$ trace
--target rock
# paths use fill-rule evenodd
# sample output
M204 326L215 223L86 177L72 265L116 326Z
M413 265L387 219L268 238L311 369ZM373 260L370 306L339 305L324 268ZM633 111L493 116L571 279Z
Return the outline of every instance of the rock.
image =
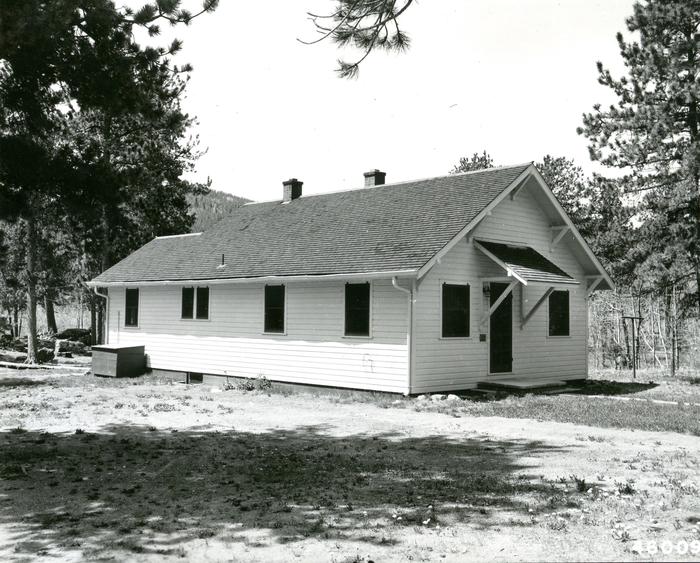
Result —
M448 394L446 400L449 401L461 401L461 399L459 396L452 394Z
M52 337L40 336L37 339L38 344L38 348L54 349L55 338Z
M441 401L446 399L446 395L442 394L435 394L431 395L431 400L434 401Z
M54 354L53 350L46 348L41 348L36 352L37 361L40 363L44 363L49 362L54 359Z
M79 341L73 341L65 339L56 339L54 347L54 353L57 357L60 355L70 357L65 354L89 355L90 352L87 346L83 343Z
M0 361L4 362L17 363L21 363L25 362L27 357L26 354L14 352L10 351L11 352L0 354Z
M420 401L424 401L429 399L429 396L424 394L417 396L416 400Z
M58 339L69 340L73 342L81 342L86 346L90 344L90 329L70 328L57 334L56 337Z

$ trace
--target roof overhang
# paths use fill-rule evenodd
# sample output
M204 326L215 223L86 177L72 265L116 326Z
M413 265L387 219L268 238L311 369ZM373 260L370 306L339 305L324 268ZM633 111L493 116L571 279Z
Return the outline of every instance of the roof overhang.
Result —
M229 278L201 279L157 280L143 280L104 282L97 280L91 280L85 284L90 287L109 287L160 286L207 285L216 285L258 283L282 283L296 281L344 281L378 279L390 279L396 277L415 278L418 272L417 268L407 270L386 271L374 272L345 273L310 275L268 276Z
M579 285L580 282L565 272L541 254L532 248L524 245L517 246L507 243L502 243L474 239L474 247L506 271L506 275L524 285L543 283L551 286L564 285Z
M532 177L537 181L546 197L558 213L561 218L569 229L572 235L582 249L593 264L597 270L596 275L602 278L601 283L598 284L598 289L615 289L615 285L608 273L593 252L590 247L569 217L536 167L533 165L531 168ZM607 287L605 288L601 287L603 281Z

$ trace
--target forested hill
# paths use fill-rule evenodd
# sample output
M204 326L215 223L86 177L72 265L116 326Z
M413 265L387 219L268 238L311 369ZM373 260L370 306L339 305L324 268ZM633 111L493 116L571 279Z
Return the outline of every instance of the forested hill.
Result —
M194 214L196 218L192 228L192 232L200 232L208 229L221 219L228 215L231 211L250 201L250 200L213 189L204 195L189 195L188 200L190 207L190 211Z

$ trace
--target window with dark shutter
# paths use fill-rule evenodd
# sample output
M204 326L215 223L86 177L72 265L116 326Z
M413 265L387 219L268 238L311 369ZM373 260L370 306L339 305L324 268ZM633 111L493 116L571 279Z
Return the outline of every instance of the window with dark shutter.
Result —
M549 297L549 336L570 336L569 291L553 291Z
M345 336L370 336L370 283L346 283L345 288Z
M285 289L285 285L266 285L264 297L264 332L269 333L284 333L284 325Z
M469 285L452 284L442 283L442 337L470 337L470 289Z
M125 296L125 317L124 322L127 327L138 327L139 288L134 289L126 289Z
M198 287L196 291L196 319L209 319L209 287Z
M182 287L182 294L181 317L183 319L192 319L194 312L194 287Z

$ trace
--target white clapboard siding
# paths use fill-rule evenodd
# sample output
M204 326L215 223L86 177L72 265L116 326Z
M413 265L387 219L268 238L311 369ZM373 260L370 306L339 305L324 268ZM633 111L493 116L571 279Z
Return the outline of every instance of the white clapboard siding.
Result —
M210 320L184 320L180 318L181 286L140 287L139 328L127 328L123 326L125 293L123 289L110 288L109 335L111 344L145 344L149 366L153 368L211 374L250 377L266 376L269 380L406 393L408 384L407 317L407 296L394 288L389 280L373 280L371 284L372 305L371 338L344 338L344 282L291 282L286 285L286 335L263 335L263 305L264 285L258 284L212 285L210 289Z
M479 333L488 333L488 325L478 327L486 305L480 278L505 275L504 271L463 239L436 264L420 283L415 303L414 368L411 385L411 393L457 390L475 386L478 381L516 376L559 379L576 379L586 377L587 371L586 337L587 317L584 271L570 250L571 234L550 252L551 233L549 220L529 192L524 189L515 200L504 199L471 235L478 238L529 245L581 282L579 286L570 286L570 337L548 337L548 309L546 301L520 331L520 284L513 291L513 371L509 374L488 376L488 342L480 342ZM441 339L440 287L442 282L470 283L471 287L471 338ZM530 284L526 289L526 311L537 302L548 286Z

